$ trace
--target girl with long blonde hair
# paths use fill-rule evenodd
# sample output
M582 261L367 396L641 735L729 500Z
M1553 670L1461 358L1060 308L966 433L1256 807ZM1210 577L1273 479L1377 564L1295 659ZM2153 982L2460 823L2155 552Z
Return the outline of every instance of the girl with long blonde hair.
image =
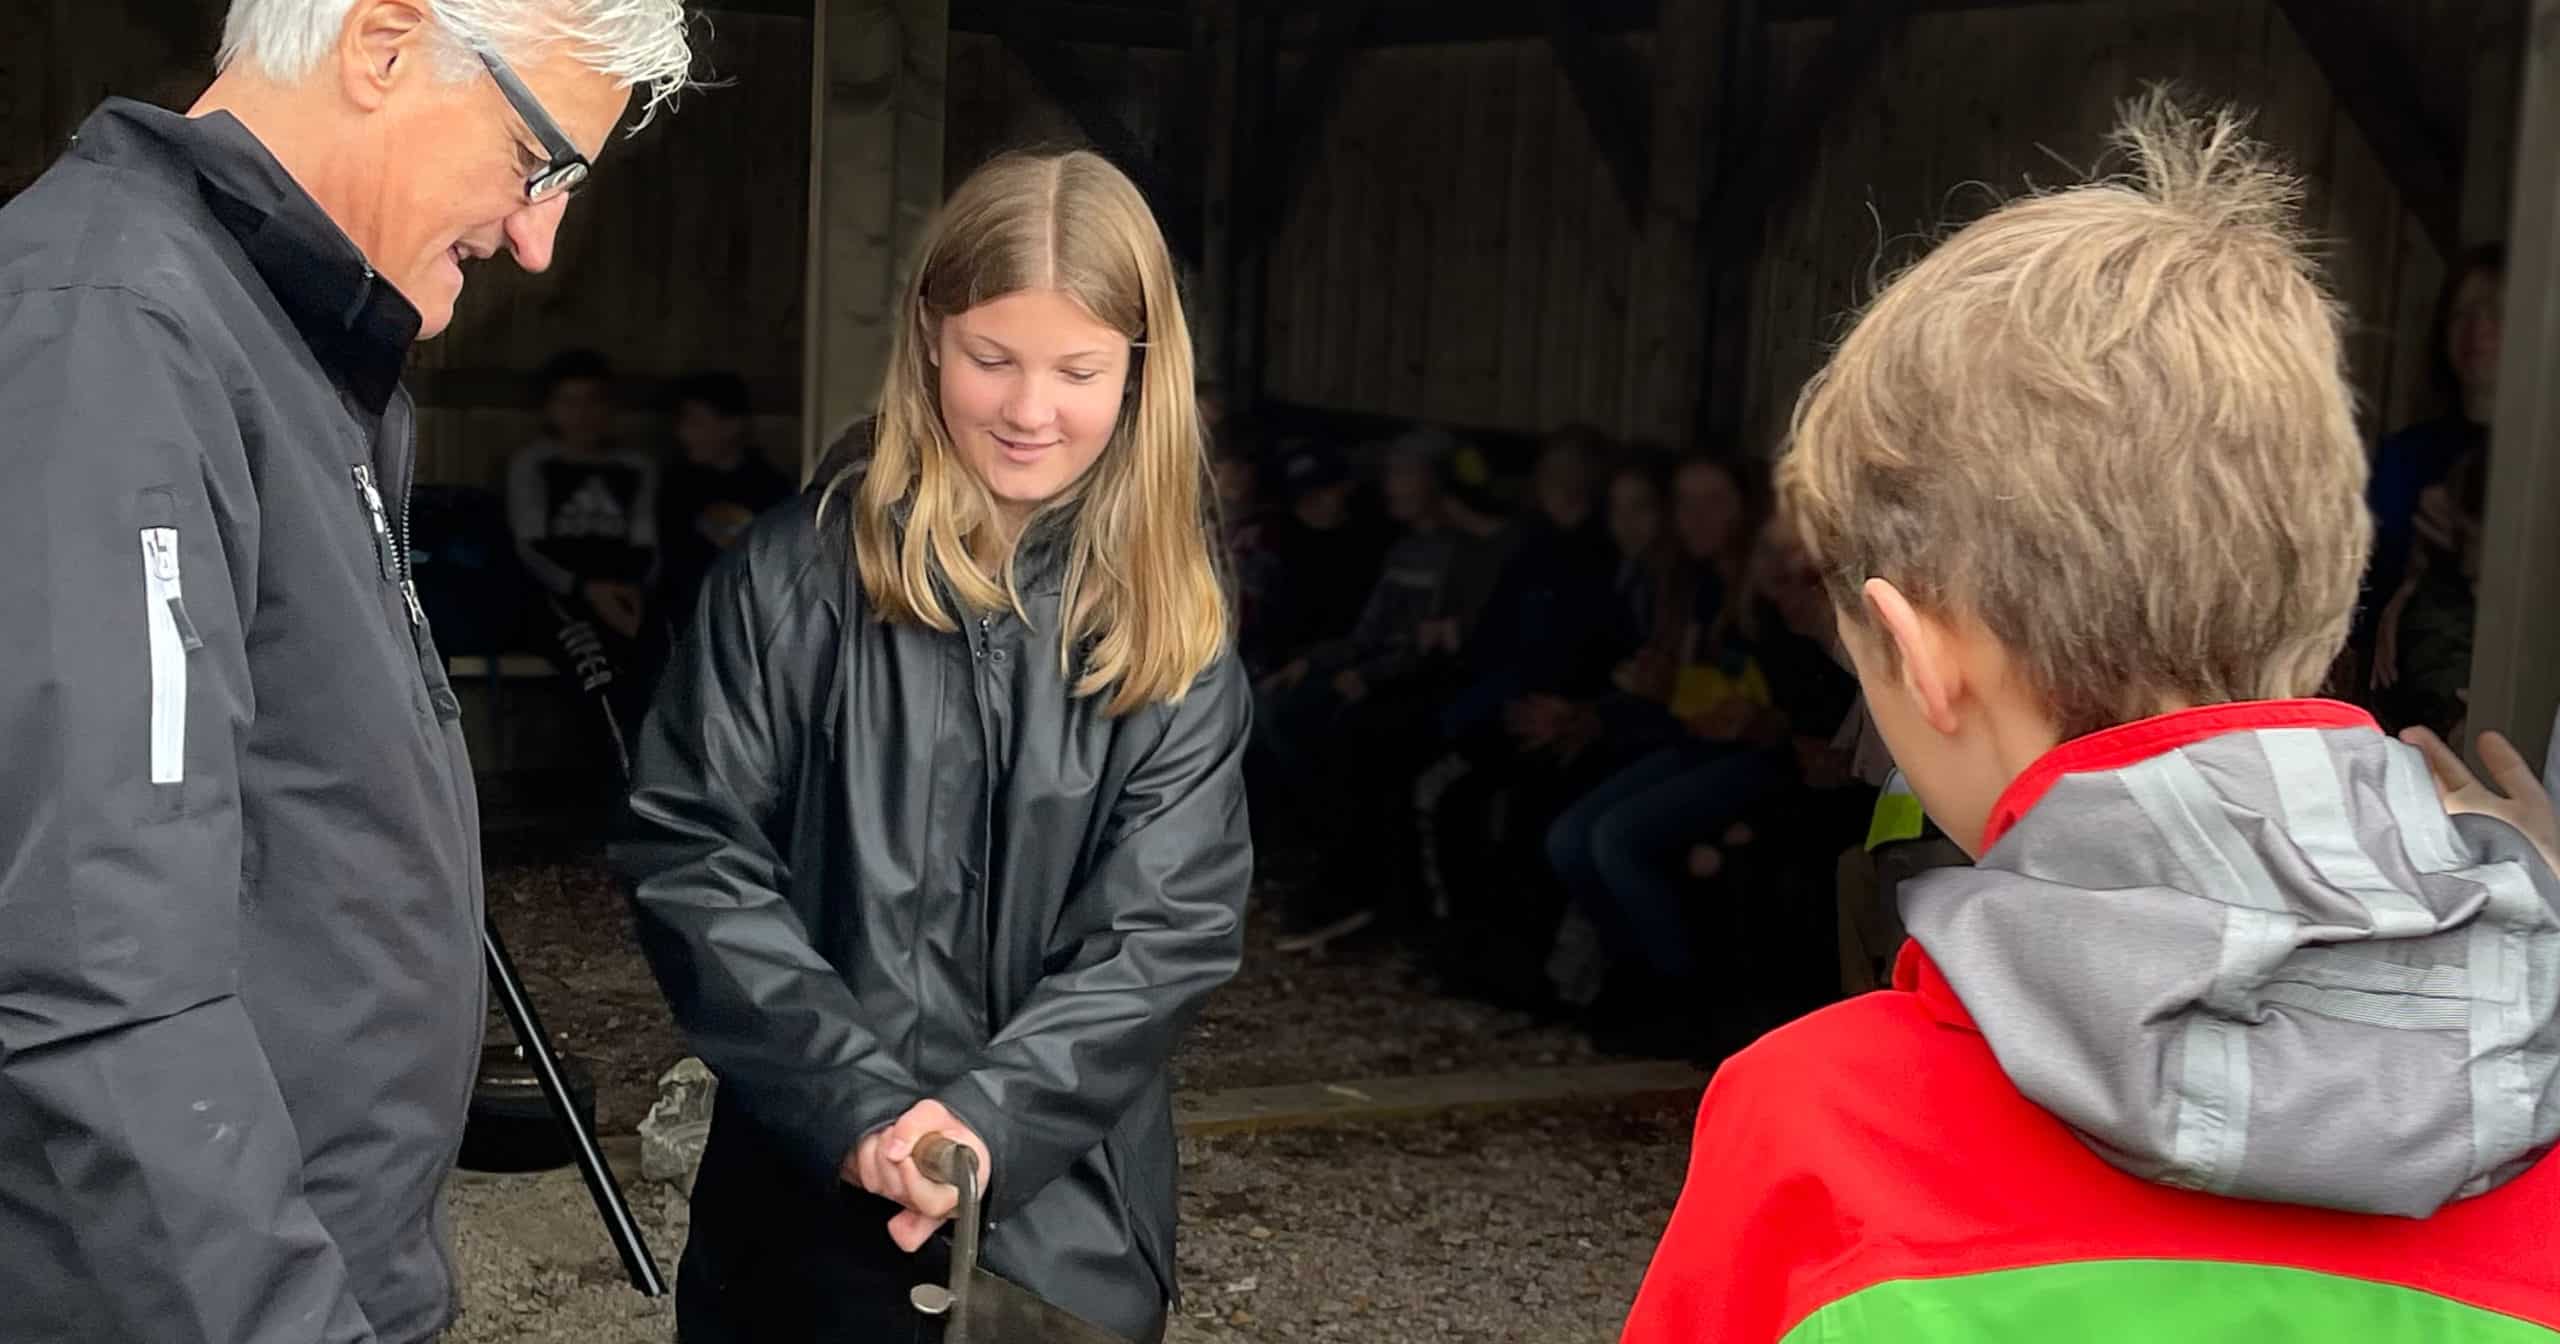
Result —
M1215 553L1189 337L1164 239L1135 187L1101 157L1080 153L1001 156L966 180L930 226L896 332L867 455L767 518L714 571L637 750L632 810L613 859L633 890L643 944L693 1047L721 1080L679 1285L679 1337L688 1342L930 1338L906 1294L942 1274L953 1194L916 1169L915 1145L938 1133L976 1150L988 1184L982 1262L1063 1307L1136 1340L1160 1336L1174 1277L1175 1154L1166 1063L1183 1023L1237 964L1251 859L1241 773L1252 695L1236 664Z

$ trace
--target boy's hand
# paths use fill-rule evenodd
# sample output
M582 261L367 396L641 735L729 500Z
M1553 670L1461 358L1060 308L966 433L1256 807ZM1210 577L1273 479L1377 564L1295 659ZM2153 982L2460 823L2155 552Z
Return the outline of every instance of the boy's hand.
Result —
M2505 820L2532 841L2547 865L2560 873L2560 817L2555 817L2554 804L2532 769L2506 738L2496 732L2482 732L2477 743L2494 787L2478 780L2460 757L2434 733L2424 728L2410 728L2401 733L2401 740L2423 751L2449 813L2478 813Z

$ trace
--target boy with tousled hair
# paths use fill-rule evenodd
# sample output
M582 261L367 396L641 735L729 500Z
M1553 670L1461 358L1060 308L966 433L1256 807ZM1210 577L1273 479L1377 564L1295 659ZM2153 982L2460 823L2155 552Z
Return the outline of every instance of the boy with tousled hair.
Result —
M2343 371L2339 314L2293 231L2297 191L2226 114L2193 116L2154 93L2118 131L2130 175L2013 202L1956 234L1885 289L1801 399L1780 478L1782 502L1823 570L1874 720L1928 811L1978 862L1910 879L1896 984L1785 1027L1725 1063L1701 1108L1689 1183L1624 1332L1629 1344L1981 1340L2549 1340L2560 1322L2560 924L2550 803L2502 738L2480 746L2506 797L2488 791L2432 736L2396 743L2353 707L2308 698L2345 636L2368 543L2364 456Z

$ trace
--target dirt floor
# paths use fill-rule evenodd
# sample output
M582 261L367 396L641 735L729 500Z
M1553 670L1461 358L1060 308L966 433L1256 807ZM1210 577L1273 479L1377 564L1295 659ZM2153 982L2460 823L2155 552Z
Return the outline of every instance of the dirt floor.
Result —
M1612 1340L1681 1184L1691 1108L1583 1107L1184 1141L1180 1260L1187 1298L1169 1331L1169 1341L1458 1340L1574 1344ZM1316 960L1275 951L1265 919L1254 921L1243 971L1208 1007L1174 1063L1181 1087L1199 1090L1589 1061L1588 1048L1574 1032L1433 994L1424 975L1404 956L1375 945ZM491 906L552 1034L596 1072L602 1130L628 1135L648 1109L657 1075L684 1051L632 940L629 916L598 864L501 852L491 874ZM671 1308L630 1291L574 1172L526 1176L458 1175L450 1194L468 1304L452 1344L555 1340L623 1344L671 1338ZM625 1174L635 1212L672 1281L686 1222L678 1195Z
M1445 1340L1593 1344L1614 1340L1682 1179L1689 1115L1683 1106L1624 1112L1583 1109L1184 1141L1180 1257L1186 1297L1168 1332L1169 1343ZM450 1197L468 1292L466 1313L450 1344L550 1341L625 1344L671 1339L671 1307L630 1291L574 1173L458 1177ZM640 1184L633 1192L638 1214L670 1279L681 1247L683 1215L671 1188Z
M1315 957L1276 951L1276 921L1248 919L1248 947L1238 976L1211 998L1174 1060L1177 1088L1199 1090L1590 1062L1594 1058L1580 1033L1473 1002L1434 995L1424 971L1391 944L1377 940ZM606 1133L629 1133L654 1101L657 1076L686 1052L636 944L627 907L600 862L530 857L493 865L489 885L490 908L546 1027L562 1049L585 1060L597 1077L599 1126ZM506 1039L504 1020L492 1013L492 1039Z

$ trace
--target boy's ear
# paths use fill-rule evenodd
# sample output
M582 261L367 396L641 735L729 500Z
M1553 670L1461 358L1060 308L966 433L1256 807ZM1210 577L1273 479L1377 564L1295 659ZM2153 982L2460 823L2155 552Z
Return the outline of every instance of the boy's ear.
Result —
M1870 577L1860 591L1873 625L1890 645L1902 691L1935 731L1951 736L1959 727L1956 705L1964 693L1964 671L1949 632L1940 621L1919 611L1889 580Z

